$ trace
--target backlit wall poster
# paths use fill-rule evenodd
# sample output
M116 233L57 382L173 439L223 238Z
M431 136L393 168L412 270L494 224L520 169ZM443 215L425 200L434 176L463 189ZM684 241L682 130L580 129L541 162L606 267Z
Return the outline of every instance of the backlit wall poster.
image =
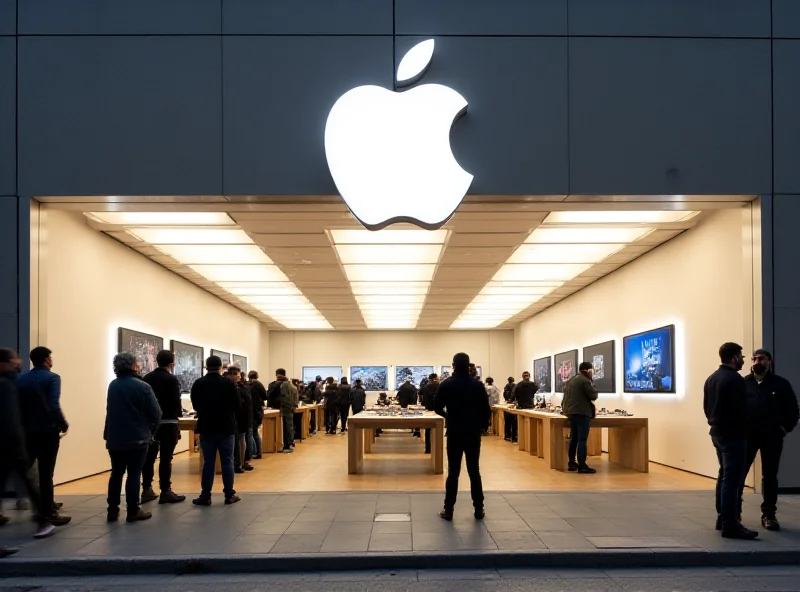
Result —
M172 340L170 342L170 350L175 354L175 361L174 374L178 379L181 385L181 393L189 393L194 382L202 376L204 364L204 348Z
M615 340L605 342L583 348L583 362L587 362L592 363L594 386L599 393L614 393L616 390L615 377Z
M554 392L563 393L567 382L577 373L578 361L578 350L573 350L555 355L555 387Z
M674 324L664 327L624 337L623 347L624 361L624 393L675 393Z
M476 366L476 370L478 378L482 378L483 377L482 368L481 366Z
M231 360L231 354L220 350L210 349L210 355L219 357L223 361L223 365L230 364Z
M246 376L248 372L248 360L246 356L243 356L234 354L232 357L234 364L238 364L243 374Z
M551 365L552 357L546 357L534 360L533 367L533 381L537 384L539 393L548 392L552 392L552 386Z
M156 358L159 351L163 350L164 339L160 337L125 328L120 327L118 331L118 352L129 352L133 354L136 360L139 365L141 374L143 375L155 370L158 366Z
M308 384L315 381L316 376L321 376L323 381L332 376L338 383L342 376L342 366L302 366L302 381L306 384Z
M395 389L398 389L402 384L408 380L410 380L413 385L419 388L423 379L427 379L429 375L434 372L434 366L407 366L397 365L395 373Z
M384 366L350 366L350 381L353 385L357 379L362 380L365 391L384 391L388 390L388 367Z
M452 364L447 364L449 365L442 365L441 368L440 377L439 375L440 381L450 377L452 374Z

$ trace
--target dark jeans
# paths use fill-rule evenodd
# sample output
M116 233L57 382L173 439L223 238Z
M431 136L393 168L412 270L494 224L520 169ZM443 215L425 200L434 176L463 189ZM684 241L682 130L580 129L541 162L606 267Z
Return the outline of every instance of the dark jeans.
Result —
M147 457L148 447L143 447L128 450L116 451L108 450L111 461L111 474L109 478L108 493L108 508L109 512L118 511L121 501L121 493L123 476L127 473L127 478L125 483L126 505L129 513L134 513L138 511L140 506L140 487L142 470Z
M481 442L481 434L478 432L474 434L458 434L450 433L447 442L448 475L446 481L446 491L444 508L452 511L455 505L458 491L458 485L462 462L462 457L466 457L467 470L470 480L472 501L475 508L483 507L484 497L479 466Z
M431 452L431 428L425 428L425 452L426 454Z
M311 411L310 409L310 423L309 430L311 434L315 433L317 429L316 423L317 413L316 409L312 409Z
M349 416L350 406L349 404L345 405L339 405L339 413L341 420L341 424L342 430L347 430L347 421Z
M262 418L255 422L252 432L254 451L253 456L257 457L262 456L262 449L263 445L261 435L258 428L262 426L263 418Z
M740 524L739 515L739 492L745 477L745 467L747 459L747 443L745 439L737 439L718 437L711 437L716 450L719 464L719 471L716 489L716 507L717 513L721 520L723 529L734 529Z
M235 435L219 436L200 434L200 444L204 456L202 469L200 498L206 500L210 499L215 477L215 471L217 454L219 454L221 464L224 496L229 499L236 493L234 489L234 470L233 459L235 442L238 446Z
M577 453L577 463L581 466L585 466L587 458L587 441L589 434L591 418L586 416L574 415L569 416L571 434L570 435L568 458L570 462L575 462Z
M778 493L778 474L784 439L782 432L773 434L760 434L749 437L747 441L747 453L745 467L743 473L743 482L746 477L759 450L761 453L762 475L762 490L763 502L761 506L762 515L772 518L776 517ZM739 492L739 515L741 515L742 497L745 483L742 483Z
M283 415L282 418L283 424L283 428L284 450L289 449L294 446L294 416L287 416Z
M242 453L242 443L245 442L245 452L246 450L246 433L242 432L242 433L237 432L235 436L235 443L234 447L233 456L234 467L237 469L242 469L247 458Z
M333 405L325 408L326 428L326 432L335 432L336 427L338 419L338 408Z
M178 424L163 424L157 429L154 440L149 446L146 461L142 471L142 485L144 489L151 488L154 478L156 458L160 455L159 470L159 484L161 493L171 491L172 463L175 449L180 438L180 432Z
M505 412L505 423L507 436L505 436L515 442L518 440L518 417L516 414L512 414Z
M38 491L41 499L40 503L46 518L55 513L53 475L60 444L59 434L55 429L44 432L29 434L27 441L27 448L29 456L28 462L29 470L36 461L38 474Z
M302 433L303 413L295 413L293 420L293 433L297 439L302 441Z
M43 515L50 515L53 511L52 503L48 508L46 512L42 512L43 507L38 488L35 483L31 480L27 465L27 461L23 459L16 461L12 459L7 459L0 456L0 485L4 486L10 476L14 475L20 483L24 483L26 489L33 508L34 514L39 524L47 524Z

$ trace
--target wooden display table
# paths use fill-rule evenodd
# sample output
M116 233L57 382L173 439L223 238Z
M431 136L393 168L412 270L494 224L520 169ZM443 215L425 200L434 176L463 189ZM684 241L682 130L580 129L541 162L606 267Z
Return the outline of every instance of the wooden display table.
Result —
M262 453L279 453L283 448L283 429L280 412L279 410L268 408L264 410L264 416L262 422Z
M434 474L444 474L444 418L433 412L425 411L422 415L414 416L406 416L400 415L386 416L378 415L370 411L364 411L353 416L348 419L348 474L358 474L363 466L365 452L370 453L374 442L374 431L378 429L384 430L395 429L431 429L431 461Z

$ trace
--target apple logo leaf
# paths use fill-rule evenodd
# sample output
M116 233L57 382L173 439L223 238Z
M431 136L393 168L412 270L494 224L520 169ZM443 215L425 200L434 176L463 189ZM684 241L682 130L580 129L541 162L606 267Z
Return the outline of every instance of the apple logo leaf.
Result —
M397 74L397 80L398 86L408 86L416 82L423 76L431 61L434 50L434 40L430 39L419 43L410 49L402 59L398 67Z

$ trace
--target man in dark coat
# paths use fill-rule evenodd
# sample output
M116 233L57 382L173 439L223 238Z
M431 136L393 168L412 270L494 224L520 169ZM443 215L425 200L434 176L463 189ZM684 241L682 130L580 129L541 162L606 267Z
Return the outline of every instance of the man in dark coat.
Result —
M562 404L563 414L569 418L570 424L570 442L568 450L568 471L584 474L593 474L597 471L587 465L587 444L590 428L590 423L595 414L594 402L598 397L598 393L592 381L593 373L593 365L589 362L580 363L578 374L572 377L566 385Z
M410 379L408 379L397 389L397 399L401 408L406 408L410 405L416 405L418 398L418 392L416 388L412 383Z
M513 441L513 419L516 419L516 415L504 411L504 439L509 442ZM508 381L504 388L503 396L505 404L511 404L515 402L514 393L516 386L514 377L508 377Z
M440 385L435 398L435 412L447 419L448 431L447 447L448 469L444 507L439 516L447 521L452 520L458 489L458 482L461 470L462 458L466 455L466 463L471 485L471 492L475 519L484 519L484 498L479 466L482 434L487 428L491 419L491 411L484 387L480 382L469 375L469 356L465 353L457 353L453 360L454 374Z
M347 433L347 422L349 415L351 403L351 388L346 377L342 377L340 383L338 390L338 408L341 421L341 433Z
M427 411L435 411L435 400L440 384L439 379L437 374L433 373L428 378L428 383L421 389L420 393L421 403ZM431 454L431 428L425 428L425 454Z
M267 391L264 385L258 380L259 376L257 371L253 370L248 373L249 384L253 407L253 438L255 446L254 451L254 459L262 459L262 447L263 445L261 435L258 428L263 424L264 409L267 399Z
M242 380L240 367L234 365L228 366L228 376L233 382L236 387L240 400L240 404L239 411L236 416L237 430L237 445L234 449L234 457L235 473L241 473L254 470L254 467L249 463L251 447L248 443L248 434L252 439L253 414L254 416L252 398L249 388Z
M354 384L351 394L351 403L353 415L356 415L364 410L366 403L366 392L363 387L363 383L361 379L357 379Z

